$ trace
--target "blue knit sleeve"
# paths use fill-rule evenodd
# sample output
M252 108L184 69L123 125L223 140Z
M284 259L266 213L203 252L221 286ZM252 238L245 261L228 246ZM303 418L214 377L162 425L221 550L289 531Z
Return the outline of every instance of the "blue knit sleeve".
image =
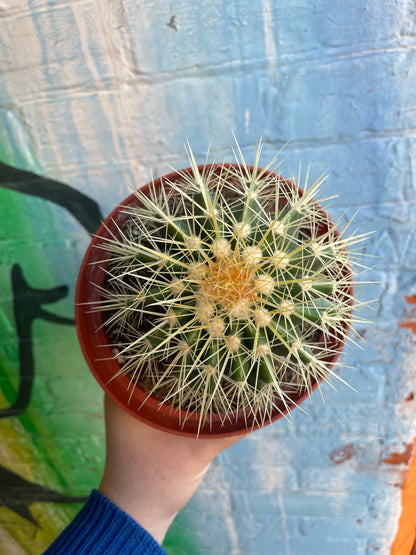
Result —
M46 551L43 555L166 555L166 553L153 537L128 515L97 490L93 490L86 504L75 518Z

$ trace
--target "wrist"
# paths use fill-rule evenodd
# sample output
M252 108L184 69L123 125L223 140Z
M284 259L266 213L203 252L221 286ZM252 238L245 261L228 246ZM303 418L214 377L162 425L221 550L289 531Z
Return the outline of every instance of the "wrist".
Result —
M128 490L120 486L110 478L104 476L99 486L98 491L133 519L144 529L161 545L169 527L175 518L178 511L169 512L163 501L155 496L149 498L132 489Z

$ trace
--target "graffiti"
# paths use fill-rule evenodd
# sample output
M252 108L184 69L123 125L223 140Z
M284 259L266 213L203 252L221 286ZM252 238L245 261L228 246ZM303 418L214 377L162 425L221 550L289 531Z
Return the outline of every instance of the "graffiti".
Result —
M11 276L13 295L14 314L15 318L19 349L19 364L20 378L17 399L11 407L0 410L0 417L16 416L25 410L30 401L34 375L33 343L32 338L32 325L35 318L40 318L57 324L74 325L74 319L57 316L43 309L44 304L56 302L66 296L68 292L67 285L48 290L39 290L31 288L25 280L21 267L16 264L12 267Z
M9 389L5 407L0 410L0 421L6 428L11 420L17 424L16 428L12 425L12 442L19 444L29 425L29 435L34 429L30 409L41 406L36 395L36 373L42 372L42 363L36 359L38 352L35 348L36 332L35 322L45 322L60 326L74 327L74 319L54 314L48 306L69 297L69 286L64 279L54 287L41 288L45 274L36 263L31 266L25 263L22 253L16 250L7 261L8 267L5 276L11 290L11 320L15 322L11 332L17 339L15 350L17 369L11 369L11 376L18 374L16 385ZM70 505L86 502L86 496L63 494L46 485L48 479L32 478L30 474L24 477L8 463L6 457L0 464L0 508L13 513L17 518L22 517L30 526L35 526L39 544L46 548L65 523L61 511L57 512L56 522L45 528L45 522L50 522L50 508L36 509L37 502L67 505L66 518L73 518L76 508ZM0 188L14 191L23 199L27 196L38 197L66 209L89 234L93 234L99 226L103 218L97 203L92 199L63 183L12 167L0 162ZM58 448L52 453L49 446L41 453L36 446L26 454L29 458L45 456L50 464L51 472L55 472L54 479L68 487L69 483L85 488L95 478L94 473L99 465L95 461L89 464L89 470L84 477L79 474L73 475L70 458ZM174 553L198 553L197 549L192 540L183 533L189 526L179 517L166 539L166 547ZM29 553L37 555L39 548L31 544L31 531L25 541L23 532L12 538ZM6 515L0 523L7 531L10 515ZM24 226L28 219L23 210L21 222ZM35 277L37 281L36 289L32 284ZM7 435L2 438L7 444ZM5 230L8 224L3 221Z
M15 417L23 413L30 403L35 375L35 364L33 346L33 324L36 318L59 325L74 325L74 319L56 315L46 309L45 305L61 300L68 295L68 285L62 285L49 289L35 289L30 286L19 264L13 264L11 271L11 287L13 295L13 310L18 342L19 384L16 398L12 405L0 410L0 418ZM66 208L72 215L89 233L93 233L101 223L102 216L97 203L85 195L62 183L0 163L0 186L21 193L40 197ZM44 486L30 482L0 464L0 506L6 507L33 524L38 525L30 512L29 506L36 501L61 503L85 502L86 496L63 495Z
M35 502L42 502L65 503L86 502L86 496L76 496L64 495L53 491L46 487L28 481L0 465L0 505L6 507L33 524L37 526L38 524L32 516L29 510L29 505Z
M22 193L39 197L52 202L63 207L69 211L90 234L94 233L100 225L103 218L97 203L89 197L65 184L58 181L52 180L35 174L31 172L21 170L0 162L0 186L9 189Z

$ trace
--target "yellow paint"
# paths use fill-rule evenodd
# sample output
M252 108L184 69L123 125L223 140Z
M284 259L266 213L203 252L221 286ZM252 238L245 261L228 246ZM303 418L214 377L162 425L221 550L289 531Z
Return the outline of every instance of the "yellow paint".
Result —
M29 506L30 513L39 526L32 523L21 517L13 511L0 506L0 555L40 555L52 542L64 526L72 519L76 512L75 505L62 506L57 504L36 502ZM32 440L18 417L0 419L0 464L4 467L17 474L26 480L43 485L33 468L37 458L38 450L33 444ZM1 406L6 406L6 402L0 394ZM52 474L54 469L46 469Z
M416 548L416 437L414 441L413 456L409 468L409 473L402 490L402 511L399 522L398 530L391 549L391 555L414 555Z

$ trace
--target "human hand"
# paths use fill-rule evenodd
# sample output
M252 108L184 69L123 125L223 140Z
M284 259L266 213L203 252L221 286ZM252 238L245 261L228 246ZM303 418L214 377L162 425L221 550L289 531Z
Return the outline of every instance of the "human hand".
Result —
M181 508L185 506L196 490L214 458L223 450L240 440L245 435L215 439L199 439L174 435L154 428L131 416L106 395L105 402L106 443L107 447L105 468L99 491L112 501L133 518L161 544L170 525Z

